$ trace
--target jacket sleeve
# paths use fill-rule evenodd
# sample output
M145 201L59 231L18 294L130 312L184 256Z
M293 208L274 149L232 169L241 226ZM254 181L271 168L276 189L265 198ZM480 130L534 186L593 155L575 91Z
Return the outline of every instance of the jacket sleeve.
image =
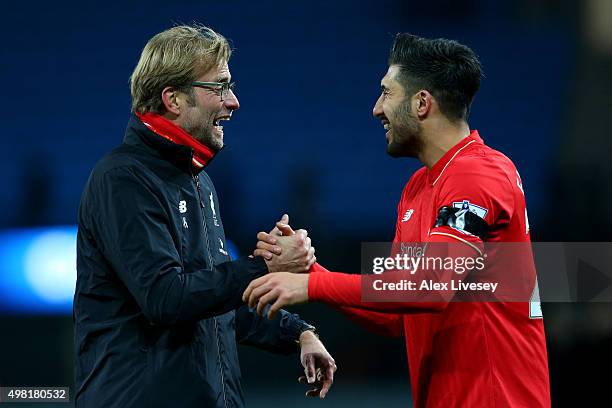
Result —
M290 313L285 310L281 310L274 319L270 320L266 316L270 305L267 305L262 318L257 314L254 308L249 308L248 305L242 305L236 312L236 339L240 344L254 346L261 349L280 354L290 354L299 351L298 344L300 334L305 330L315 328L299 318L297 314Z
M170 232L170 217L154 191L154 186L135 174L131 167L121 167L109 171L99 178L94 188L97 193L89 202L90 222L95 226L94 233L98 236L97 243L118 277L125 285L148 319L154 324L171 325L188 321L192 321L226 313L242 304L241 296L249 281L268 272L265 263L261 258L245 258L217 265L211 268L186 272Z

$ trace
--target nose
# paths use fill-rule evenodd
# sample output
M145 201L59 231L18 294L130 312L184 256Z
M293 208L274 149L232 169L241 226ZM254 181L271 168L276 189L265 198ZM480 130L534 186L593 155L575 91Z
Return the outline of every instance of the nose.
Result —
M381 94L374 105L372 113L374 117L378 117L377 118L383 115L384 115L382 107L383 103L382 102L383 95Z
M240 105L240 104L237 97L231 88L223 101L224 106L229 110L235 110L239 109Z

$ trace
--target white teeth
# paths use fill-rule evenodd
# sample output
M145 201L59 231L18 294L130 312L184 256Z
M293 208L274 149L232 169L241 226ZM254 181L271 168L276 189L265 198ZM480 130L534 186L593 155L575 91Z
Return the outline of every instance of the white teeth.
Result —
M224 118L219 118L214 121L214 126L219 126L220 122L223 121L228 121L231 119L228 117Z
M390 126L389 124L384 124L384 128L385 130L389 130Z

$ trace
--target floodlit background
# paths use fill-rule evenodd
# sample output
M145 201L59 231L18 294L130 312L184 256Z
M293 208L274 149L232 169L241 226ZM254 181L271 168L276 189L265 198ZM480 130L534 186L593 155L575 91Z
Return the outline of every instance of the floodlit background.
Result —
M71 299L74 291L76 214L82 188L97 159L121 142L130 109L128 79L148 38L177 23L203 22L231 39L236 50L230 64L241 106L225 129L227 147L207 169L217 186L226 233L242 255L252 251L257 231L269 229L284 211L290 213L293 226L307 228L323 264L334 270L358 271L360 242L393 239L396 205L405 182L419 165L414 159L394 160L385 154L384 129L371 115L393 36L397 31L456 39L472 47L481 58L486 74L473 106L470 126L479 130L486 143L511 157L521 172L527 197L533 241L608 241L612 225L611 136L608 124L612 108L612 0L434 0L421 3L403 0L351 1L152 1L144 2L9 2L2 4L0 67L1 88L0 173L0 385L73 386ZM365 406L405 407L411 404L404 341L372 336L321 304L297 308L302 316L316 325L339 366L336 382L326 401L306 400L296 378L301 373L297 357L279 357L246 347L240 351L248 406ZM612 357L612 306L605 304L544 304L554 406L604 406L609 399L604 378L593 373Z

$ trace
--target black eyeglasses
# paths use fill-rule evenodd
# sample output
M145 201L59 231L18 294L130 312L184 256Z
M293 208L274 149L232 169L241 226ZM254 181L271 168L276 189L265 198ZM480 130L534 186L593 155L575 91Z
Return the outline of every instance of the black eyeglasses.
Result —
M222 102L227 95L230 90L234 92L235 86L235 82L205 82L195 81L191 83L192 86L204 88L211 89L218 93L220 96Z

